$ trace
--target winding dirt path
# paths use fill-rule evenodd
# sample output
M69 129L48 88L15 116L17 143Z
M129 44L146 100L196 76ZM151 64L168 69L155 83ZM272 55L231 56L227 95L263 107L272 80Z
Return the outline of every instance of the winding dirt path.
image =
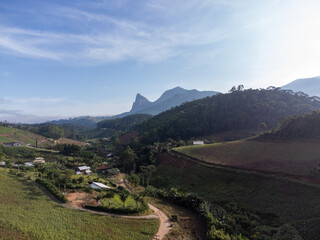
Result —
M149 203L148 204L149 208L153 210L155 215L158 217L159 221L159 228L157 233L153 239L156 240L161 240L165 237L164 236L168 234L172 228L173 224L173 223L165 213L158 208ZM129 192L133 193L133 192L123 179L122 177L120 180L120 184L118 185L125 187Z
M160 223L158 231L154 238L155 240L157 239L161 240L165 237L164 236L168 234L172 228L173 225L169 218L164 212L152 205L148 203L150 210L151 208L158 217Z

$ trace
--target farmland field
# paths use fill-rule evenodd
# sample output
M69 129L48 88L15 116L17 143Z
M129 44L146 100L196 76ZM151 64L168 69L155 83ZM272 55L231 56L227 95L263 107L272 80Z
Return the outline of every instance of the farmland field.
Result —
M320 165L320 154L319 141L287 142L276 142L244 140L229 142L195 146L189 146L177 148L174 150L176 151L206 162L240 168L243 169L274 173L280 173L305 177L312 177L312 171Z
M36 145L36 139L38 139L38 146L45 146L54 144L52 143L46 138L42 136L26 131L18 129L0 126L0 143L7 142L18 142L24 145L29 144L30 144L34 146Z
M158 225L157 220L141 220L118 218L96 215L90 213L64 208L48 199L34 184L34 183L19 179L15 176L8 175L3 169L0 169L0 239L96 239L143 240L151 239L157 231Z
M150 184L159 187L165 187L169 188L174 187L187 192L191 192L195 193L209 201L218 203L235 202L248 209L252 209L261 212L273 213L279 216L282 221L290 224L297 229L302 237L306 240L310 240L319 239L320 233L320 207L319 203L320 195L320 188L317 186L306 184L280 177L220 167L206 166L185 159L173 157L168 154L160 154L157 159L158 167Z

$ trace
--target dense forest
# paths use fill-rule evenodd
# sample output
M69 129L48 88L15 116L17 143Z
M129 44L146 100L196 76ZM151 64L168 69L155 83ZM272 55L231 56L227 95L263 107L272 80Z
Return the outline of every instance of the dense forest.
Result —
M194 137L205 136L217 133L247 129L257 129L262 123L269 128L275 127L279 119L291 115L295 115L305 113L310 113L314 110L320 109L320 103L317 98L306 95L307 94L295 93L274 88L266 90L262 89L258 90L240 90L232 89L229 94L220 94L200 100L189 102L162 113L145 122L138 127L143 141L148 142L166 141L169 138L176 139L188 139Z
M140 124L149 119L152 118L152 115L146 114L133 114L135 115L130 115L126 117L102 121L97 124L97 127L101 129L102 128L104 128L123 131L123 132L131 130L137 125Z
M295 116L290 116L284 119L280 127L279 128L261 135L258 139L274 139L293 140L297 139L316 138L320 138L320 111L313 111L312 114L303 114Z

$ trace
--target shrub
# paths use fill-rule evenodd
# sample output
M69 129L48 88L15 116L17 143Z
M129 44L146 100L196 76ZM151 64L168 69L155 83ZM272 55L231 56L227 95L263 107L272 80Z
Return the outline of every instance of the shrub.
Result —
M65 196L58 190L58 188L49 181L47 180L37 178L36 181L38 184L44 187L59 200L65 203L66 201L67 203L67 200Z
M119 214L133 214L142 212L147 210L148 209L148 205L143 199L139 201L141 204L139 208L130 209L128 208L117 208L109 207L111 208L104 206L100 206L86 205L85 208L94 210L99 211L112 213Z

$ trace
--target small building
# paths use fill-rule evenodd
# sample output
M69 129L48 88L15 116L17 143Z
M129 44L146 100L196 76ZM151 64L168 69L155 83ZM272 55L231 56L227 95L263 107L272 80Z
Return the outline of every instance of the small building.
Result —
M22 145L18 142L5 142L2 144L6 147L17 147Z
M109 153L108 155L107 153L107 158L113 157L113 153Z
M25 167L33 167L35 166L31 163L27 162L23 165L25 165Z
M90 170L91 168L87 166L79 166L81 167L77 167L76 172L77 175L89 175L91 174L91 170Z
M193 145L204 145L204 141L193 141Z
M37 157L33 162L33 164L44 164L45 162L44 158L40 157Z
M20 165L18 164L13 164L12 168L13 167L14 168L19 169Z
M113 168L107 165L103 165L99 166L97 169L96 167L96 172L99 173L107 173L108 169L109 170Z
M97 182L92 182L94 183L90 184L90 187L94 189L109 189L111 188L105 185L105 184Z
M6 165L5 161L0 161L0 167L5 167Z

